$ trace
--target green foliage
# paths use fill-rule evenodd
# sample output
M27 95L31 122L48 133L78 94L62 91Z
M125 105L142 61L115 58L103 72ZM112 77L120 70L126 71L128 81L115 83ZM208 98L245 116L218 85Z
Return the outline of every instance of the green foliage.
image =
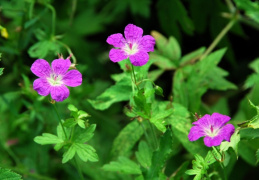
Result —
M136 154L136 157L138 161L141 165L142 166L145 168L149 168L151 165L152 154L152 150L149 148L148 144L144 141L140 141L139 145L138 146L138 151L134 154Z
M256 152L256 154L257 164L259 161L259 148Z
M259 59L253 54L257 51L255 43L259 28L258 1L240 0L228 1L216 0L173 1L160 0L156 1L146 0L112 0L108 1L96 0L81 1L25 0L1 0L0 38L2 58L0 72L1 77L0 100L0 164L8 169L0 169L0 179L4 179L1 172L12 176L10 169L22 175L25 180L38 179L79 179L78 173L73 167L81 169L84 178L96 180L102 179L113 180L147 179L176 180L193 178L185 174L194 154L193 169L188 173L195 175L195 179L223 179L223 172L218 163L211 166L215 156L225 168L226 176L236 179L247 177L251 174L256 174L259 156L258 108L259 100ZM63 102L57 102L60 117L67 117L56 127L56 115L50 110L49 97L40 96L33 88L33 82L36 78L29 69L36 58L44 58L49 62L60 57L70 56L72 64L82 73L83 81L81 86L69 88L69 97ZM143 28L143 35L151 35L155 38L156 44L154 51L149 53L149 62L145 65L132 67L129 58L113 64L109 59L109 51L112 47L105 42L108 36L115 33L123 33L124 28L129 22ZM230 142L225 141L211 153L210 149L204 145L203 138L193 142L189 141L188 135L195 119L192 114L211 114L217 112L229 115L234 126L239 126L231 138ZM234 22L230 29L224 32L229 22ZM248 63L253 72L249 74ZM54 147L57 152L50 151ZM70 164L60 165L61 162ZM251 100L250 106L247 99Z
M193 112L197 111L200 108L202 95L209 89L219 90L236 89L235 85L224 79L224 78L228 73L217 66L226 50L222 49L212 53L208 56L194 65L192 66L186 66L183 68L179 69L175 72L173 90L175 102L182 104ZM217 74L217 76L214 75Z
M258 129L259 127L259 107L254 105L249 99L249 103L252 108L256 110L257 114L249 120L246 121L239 124L240 127L250 127L254 129Z
M104 110L110 107L113 103L123 101L129 100L129 99L131 95L131 82L130 77L127 76L123 78L114 85L109 88L104 92L95 99L97 100L89 100L90 103L95 109Z
M257 1L255 2L250 1L238 0L234 0L234 1L239 9L243 10L245 11L245 15L247 16L258 23L259 23L259 12L258 14L259 9L259 5Z
M135 120L131 122L123 128L115 139L114 139L112 151L111 151L113 155L122 156L127 156L130 152L132 148L137 142L140 139L144 132L143 128L139 122ZM140 122L143 123L145 122Z
M161 27L166 31L168 35L173 35L177 37L178 39L180 38L179 25L185 33L192 34L194 29L192 21L189 17L186 10L181 1L177 0L173 1L159 0L157 6L159 10L158 16L161 24Z
M197 154L193 155L195 156L195 160L192 161L193 166L192 169L186 171L186 174L191 175L195 175L194 179L196 180L200 180L207 176L208 176L207 172L209 168L209 165L213 164L216 161L211 151L210 150L205 158L205 159L201 156Z
M230 148L228 147L232 147L236 154L236 155L238 159L238 144L240 141L240 135L238 130L236 130L234 134L231 137L230 142L226 141L222 142L220 146L220 151L226 151Z
M90 115L84 111L82 110L78 110L74 105L70 104L69 103L68 108L71 112L71 114L70 115L74 118L70 118L66 120L63 124L65 127L73 127L77 124L82 128L86 128L86 123L84 119L90 117Z
M170 129L169 128L161 138L160 144L158 150L157 150L153 153L152 160L152 164L148 170L146 175L146 179L157 179L159 176L163 167L164 167L165 163L169 156L172 151L171 146L172 148L172 133Z
M0 167L0 179L3 180L22 180L21 175L18 174L13 172L12 171L8 169L4 169Z
M109 164L104 165L103 168L104 170L109 171L116 171L127 174L141 174L141 172L140 168L136 163L129 159L125 157L121 156L120 156L116 162L113 161Z
M0 68L0 77L3 73L4 68ZM0 52L0 60L1 62L1 58L2 54Z
M62 163L65 163L74 158L75 154L77 154L80 159L85 162L89 161L94 162L98 161L98 156L95 152L96 150L91 146L84 143L89 141L93 136L93 132L95 131L96 125L94 124L86 128L77 128L73 127L72 133L69 129L64 129L66 134L64 134L64 132L61 126L61 123L57 128L57 136L52 134L47 133L43 133L42 136L38 136L34 138L34 141L39 144L43 145L50 144L55 144L55 145L54 149L57 151L64 147L65 151L63 155ZM69 109L72 110L76 110L71 112L81 112L79 111L75 111L78 109L73 106L74 105L69 105ZM89 114L85 113L83 114L89 116L87 115ZM70 137L68 141L67 137ZM70 136L71 133L71 137Z

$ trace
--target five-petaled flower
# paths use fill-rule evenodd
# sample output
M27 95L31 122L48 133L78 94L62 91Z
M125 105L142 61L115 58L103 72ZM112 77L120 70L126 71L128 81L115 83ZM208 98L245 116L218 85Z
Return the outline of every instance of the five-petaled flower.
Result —
M82 81L82 74L77 70L72 70L68 71L70 67L71 63L69 59L55 59L51 64L51 68L47 61L43 59L38 59L31 65L31 70L35 75L39 77L39 78L34 81L33 85L33 89L38 92L39 95L46 96L50 94L51 94L52 99L56 101L62 101L66 99L69 95L69 89L65 86L69 86L73 87L81 85Z
M142 37L143 33L143 29L132 24L128 24L125 28L124 33L126 39L124 39L123 35L120 33L110 35L107 39L107 43L114 46L116 48L111 49L109 55L110 60L114 62L118 62L125 59L129 58L131 62L134 66L141 66L145 65L148 61L149 57L148 52L153 51L154 51L155 39L150 35L146 35Z
M195 125L190 130L188 137L190 141L195 141L199 139L201 137L205 136L204 141L205 145L209 147L214 146L219 146L223 140L226 140L230 142L230 139L235 130L234 126L231 124L224 125L232 118L228 116L217 113L213 113L211 116L207 114L198 120L192 123L193 124Z

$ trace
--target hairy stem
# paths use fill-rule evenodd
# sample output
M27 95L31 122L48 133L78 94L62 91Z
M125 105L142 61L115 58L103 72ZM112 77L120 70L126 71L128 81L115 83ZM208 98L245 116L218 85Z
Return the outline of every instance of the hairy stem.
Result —
M83 177L82 171L79 165L77 159L76 161L76 157L74 158L75 164L77 169L81 180L84 180L84 175Z
M156 136L155 131L153 124L151 124L150 120L148 120L150 127L151 132L153 137L154 143L154 150L156 150L159 146L158 141Z
M54 109L58 117L59 123L60 123L64 134L66 139L68 139L67 135L64 128L62 123L61 118L57 110L55 103L53 103Z
M51 10L52 14L52 32L51 33L53 37L55 34L55 27L56 21L55 23L56 19L56 13L55 9L52 5L48 4L46 6Z
M139 86L138 88L137 83L135 73L134 67L131 63L133 78L134 76L134 81L135 85L139 91Z
M215 39L212 43L207 49L204 53L200 58L200 60L204 59L216 46L226 34L232 27L235 24L236 20L236 16L234 16L232 20L225 26Z

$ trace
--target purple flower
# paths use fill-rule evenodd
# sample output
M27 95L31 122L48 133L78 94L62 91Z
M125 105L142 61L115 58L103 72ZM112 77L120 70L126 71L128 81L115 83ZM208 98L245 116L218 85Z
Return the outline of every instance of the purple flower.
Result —
M149 57L148 52L153 51L154 51L155 39L150 35L146 35L142 37L143 33L143 29L132 24L128 24L125 28L124 33L126 39L124 39L123 35L120 33L110 35L106 40L108 44L113 45L113 46L118 49L111 49L109 54L109 58L114 62L118 62L125 59L129 58L131 62L134 66L141 66L145 65L148 61Z
M49 94L51 94L52 99L56 101L62 101L66 99L69 95L69 89L65 86L69 86L73 87L81 85L82 81L82 74L77 70L72 70L68 71L69 67L70 67L71 63L69 59L55 59L51 64L51 68L47 61L43 59L38 59L31 65L31 70L35 75L39 77L39 78L34 81L33 85L33 89L38 92L39 95L46 96Z
M235 130L234 126L231 124L224 125L232 118L228 116L217 113L213 113L211 116L207 114L198 120L192 123L193 124L195 125L190 130L188 137L190 141L195 141L199 139L201 137L205 136L204 141L205 145L209 147L213 146L217 146L220 145L223 140L226 140L230 142L230 139Z

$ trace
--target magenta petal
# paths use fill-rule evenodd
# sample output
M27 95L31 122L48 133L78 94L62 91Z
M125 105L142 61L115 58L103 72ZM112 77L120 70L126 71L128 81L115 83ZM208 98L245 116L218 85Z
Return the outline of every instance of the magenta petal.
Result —
M133 43L131 42L135 42L139 39L142 38L143 33L143 29L137 26L132 24L128 24L125 28L124 33L125 36L127 41Z
M190 130L189 134L188 135L189 140L191 141L195 141L199 139L199 138L204 136L206 135L202 128L201 128L197 126L193 126Z
M144 35L139 44L142 51L143 50L147 52L154 51L155 39L150 35Z
M39 95L46 96L50 93L50 86L46 79L42 78L40 78L36 79L33 83L33 89L38 92Z
M227 125L221 128L219 133L218 135L222 136L224 140L226 140L230 142L230 139L232 135L235 131L235 127L231 124L227 124Z
M65 85L69 86L74 87L78 86L82 84L82 74L77 70L72 70L68 71L65 75L62 80L63 81Z
M206 136L204 139L204 143L207 147L218 146L220 145L224 138L223 136L219 135L218 136L212 137Z
M69 89L64 85L60 85L62 86L52 86L50 91L52 99L56 101L62 101L66 99L69 95Z
M36 60L33 64L32 63L31 70L36 76L41 77L45 77L50 75L51 71L50 65L49 64L46 60L42 59L40 59Z
M129 58L131 62L134 66L141 66L145 65L148 61L149 57L148 53L143 51L139 51L139 52L135 54L130 56Z
M201 118L198 120L192 123L193 124L199 126L203 128L210 128L211 124L211 116L208 114L205 115Z
M68 70L71 64L70 60L68 59L57 59L53 60L52 64L51 64L53 72L57 75L61 74L64 75Z
M117 34L110 35L107 39L106 42L109 44L115 46L113 47L117 47L119 48L123 47L126 42L122 34L121 33L117 33Z
M110 60L114 62L118 62L128 58L128 56L124 53L125 52L120 49L111 49L109 55Z
M211 125L212 125L216 128L218 128L224 126L231 118L228 116L217 113L213 113L211 116Z

